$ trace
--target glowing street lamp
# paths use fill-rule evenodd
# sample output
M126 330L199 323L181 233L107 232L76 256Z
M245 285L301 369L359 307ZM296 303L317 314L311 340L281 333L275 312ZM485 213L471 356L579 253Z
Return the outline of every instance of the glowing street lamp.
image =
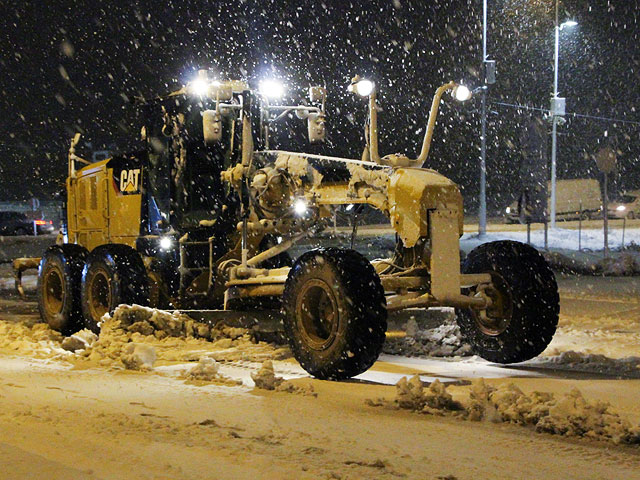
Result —
M472 96L472 92L469 88L464 85L459 84L455 87L453 91L454 98L460 102L464 102L470 100Z
M569 20L559 25L558 20L558 0L556 0L555 35L554 68L554 73L553 96L551 100L552 130L551 172L551 181L550 218L551 227L554 228L556 219L556 169L557 147L557 125L558 117L564 115L565 111L565 98L558 97L558 70L559 48L559 40L560 32L563 28L576 26L577 22L573 20Z

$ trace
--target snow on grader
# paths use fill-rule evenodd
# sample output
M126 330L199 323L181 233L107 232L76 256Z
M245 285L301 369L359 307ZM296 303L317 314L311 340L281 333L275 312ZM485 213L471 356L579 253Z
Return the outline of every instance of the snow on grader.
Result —
M378 149L377 105L375 85L356 76L349 89L369 99L366 143L361 160L269 149L270 125L291 113L307 123L309 141L316 144L325 140L325 88L311 87L306 105L276 105L241 81L212 82L204 71L197 80L163 97L140 103L146 120L140 132L146 148L91 164L74 153L80 134L72 140L68 158L66 226L57 244L47 249L39 263L37 292L41 317L53 328L69 335L84 326L98 332L101 318L122 303L221 314L234 311L281 314L290 349L303 368L317 378L344 379L364 372L377 360L385 340L388 312L411 308L456 307L459 327L475 353L488 360L503 363L521 362L540 354L550 342L557 326L559 303L555 277L542 256L530 246L515 242L492 242L474 249L460 265L459 239L463 232L463 203L457 184L425 167L442 95L450 90L460 98L469 96L468 90L452 82L436 89L420 153L415 159L399 154L381 156ZM316 247L293 260L288 251L304 238L321 232L333 217L336 207L366 204L386 214L398 240L392 258L370 261L353 249Z

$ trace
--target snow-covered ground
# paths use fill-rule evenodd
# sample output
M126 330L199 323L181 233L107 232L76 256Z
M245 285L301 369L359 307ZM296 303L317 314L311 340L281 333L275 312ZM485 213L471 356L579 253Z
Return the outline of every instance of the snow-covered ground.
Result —
M638 446L617 444L633 442L640 415L637 393L640 388L640 279L558 276L561 295L560 323L552 344L540 358L518 365L500 366L466 354L453 323L436 326L409 319L402 324L405 336L396 338L395 349L413 345L405 354L384 354L371 370L346 383L311 380L283 348L253 341L234 329L216 339L149 336L145 324L126 330L108 327L98 340L85 333L71 343L38 322L33 275L26 276L27 302L12 294L13 281L4 267L0 289L0 458L5 478L297 478L305 479L366 478L639 478L640 462ZM256 389L257 378L264 384L265 360L272 362L272 390ZM418 373L421 384L437 385L421 393L402 391L415 383L404 381ZM399 407L412 394L417 408ZM160 325L168 318L154 317L153 325Z
M579 244L583 250L595 251L604 249L604 234L603 229L583 229L580 234L578 229L549 228L547 236L548 247L551 249L578 250ZM499 232L488 232L481 237L473 233L466 233L461 239L461 244L469 250L483 243L499 240L513 240L523 242L527 241L527 231L501 231ZM618 228L608 230L608 243L610 249L620 249L623 245L623 230ZM627 228L624 232L624 246L628 247L631 244L640 245L640 228ZM531 231L531 244L538 248L545 248L544 230L536 229Z

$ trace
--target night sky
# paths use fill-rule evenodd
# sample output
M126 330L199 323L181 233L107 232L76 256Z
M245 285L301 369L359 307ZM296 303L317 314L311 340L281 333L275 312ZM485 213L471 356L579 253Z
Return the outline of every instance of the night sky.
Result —
M65 178L68 138L79 130L95 150L107 147L119 151L135 148L139 126L131 99L165 93L187 82L200 67L210 68L222 78L246 78L254 87L265 76L281 78L287 83L287 101L300 101L309 84L326 84L329 91L328 118L329 140L322 152L360 158L366 104L345 91L351 77L356 73L376 80L380 93L381 154L405 152L412 156L419 149L433 92L441 84L453 79L475 87L480 83L482 2L478 0L386 1L171 1L91 2L55 0L12 2L0 0L0 133L0 186L4 199L47 198ZM593 155L605 144L618 151L617 189L640 188L640 114L638 2L567 0L561 2L560 21L573 18L579 25L561 31L559 92L567 98L567 112L607 119L572 117L559 129L558 178L597 177ZM489 209L498 209L509 203L519 190L520 134L525 124L543 112L501 104L548 108L552 85L554 0L489 0L489 56L497 61L499 79L490 92L487 168ZM468 211L476 209L479 171L479 100L462 105L445 98L428 164L462 185ZM300 122L297 139L307 128Z

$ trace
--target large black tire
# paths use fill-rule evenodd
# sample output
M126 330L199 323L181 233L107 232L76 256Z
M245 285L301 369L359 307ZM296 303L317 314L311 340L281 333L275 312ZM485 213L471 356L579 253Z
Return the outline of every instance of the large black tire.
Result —
M39 264L37 285L38 305L41 317L51 328L67 335L74 333L82 328L83 321L80 298L80 290L82 269L88 252L84 247L75 244L51 245L45 252Z
M147 272L148 278L148 305L153 308L164 309L169 309L171 306L171 299L168 286L162 271L162 266L152 261L149 271Z
M149 289L147 273L141 257L133 248L120 244L108 244L96 248L89 255L82 272L81 293L81 303L85 327L96 333L100 332L99 323L105 313L112 314L116 307L121 304L128 304L149 305Z
M379 278L370 262L356 251L334 248L311 250L298 258L288 275L283 296L283 306L285 313L284 327L290 347L295 357L307 372L320 379L343 379L352 377L368 370L378 358L385 340L387 312L384 292Z
M486 292L494 301L495 308L488 309L484 318L481 312L470 309L461 309L457 311L457 320L463 337L470 345L474 353L489 361L500 363L514 363L528 360L542 353L551 341L557 327L559 311L559 296L555 277L547 262L539 252L529 245L512 241L499 241L484 244L471 251L467 257L463 266L463 273L491 273L495 289ZM473 295L475 288L468 292Z

